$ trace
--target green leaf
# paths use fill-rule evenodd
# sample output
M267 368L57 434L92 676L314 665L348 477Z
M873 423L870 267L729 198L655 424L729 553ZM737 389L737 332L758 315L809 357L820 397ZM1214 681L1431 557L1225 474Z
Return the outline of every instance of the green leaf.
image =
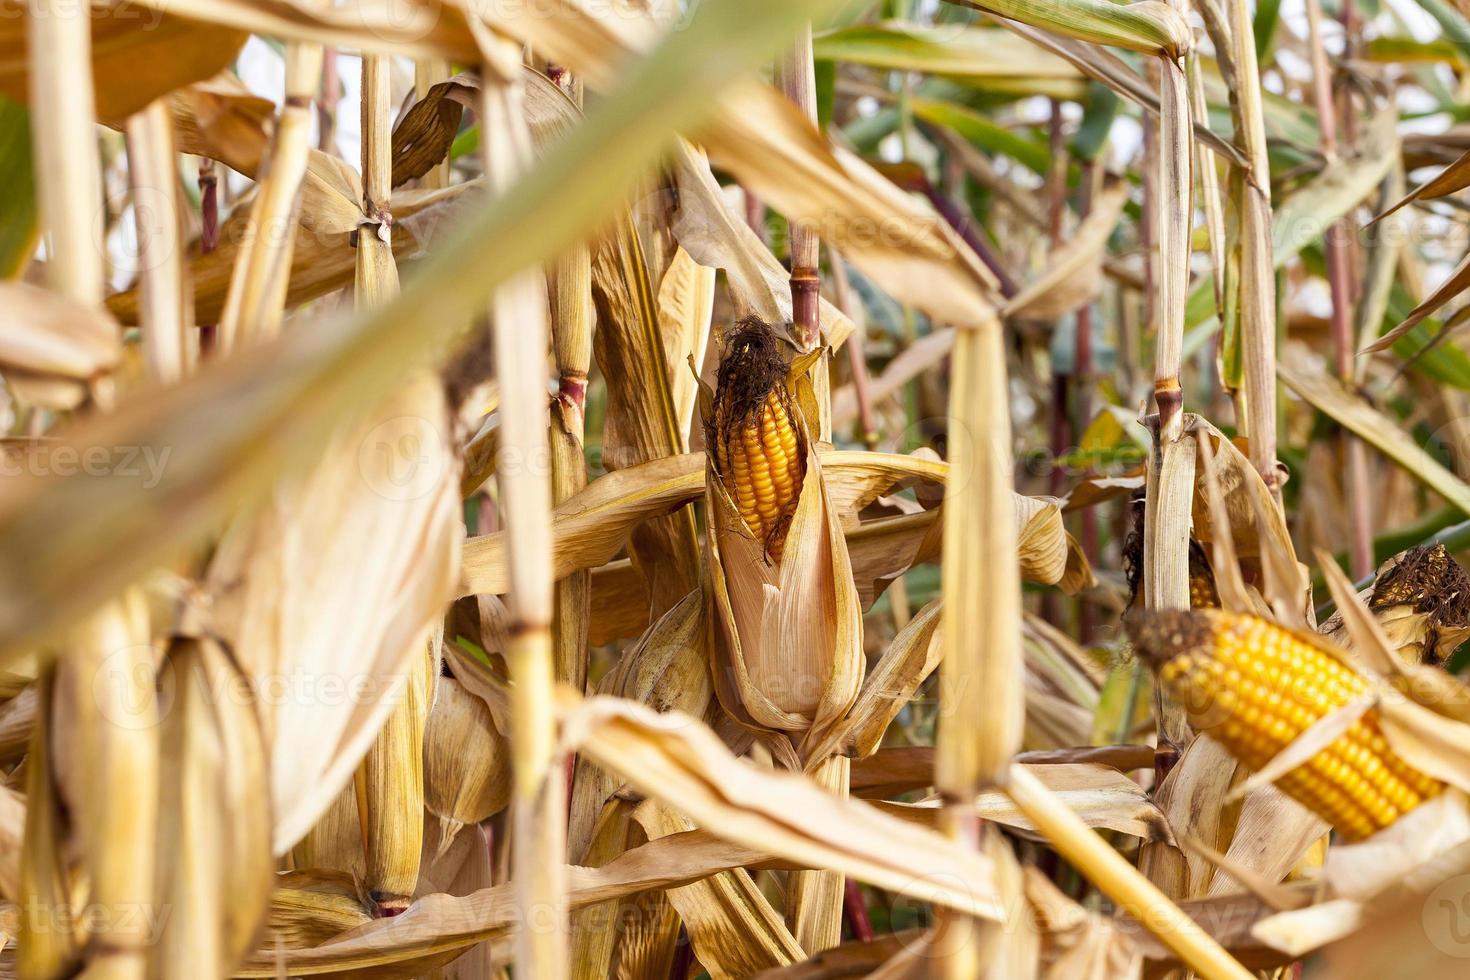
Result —
M1265 63L1272 44L1275 30L1279 22L1280 4L1282 0L1259 0L1253 23L1253 31L1258 62Z
M1029 0L955 0L966 6L1076 39L1121 47L1147 54L1179 58L1193 45L1192 33L1184 17L1162 2L1142 2L1125 5L1104 0L1050 0L1042 4Z
M1081 98L1088 86L1075 67L1004 29L953 25L934 27L898 22L851 26L813 36L813 55L819 62L838 61L894 70L913 71L983 82L985 91L1019 95L1045 95L1063 99Z
M1050 167L1050 153L1042 143L1025 139L1009 129L970 109L948 102L915 97L909 101L913 114L928 123L949 128L979 148L1007 156L1039 174L1047 174Z
M1089 95L1082 119L1072 140L1072 153L1080 159L1089 160L1095 159L1107 140L1120 105L1121 99L1112 89L1097 82L1090 82Z
M24 271L35 251L39 234L39 223L35 193L29 114L25 107L0 96L0 188L4 188L0 195L0 279L12 279Z

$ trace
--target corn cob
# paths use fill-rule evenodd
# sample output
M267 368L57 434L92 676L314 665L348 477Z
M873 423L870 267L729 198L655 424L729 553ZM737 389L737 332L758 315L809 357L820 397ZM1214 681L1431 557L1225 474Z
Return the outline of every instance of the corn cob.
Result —
M1214 610L1139 612L1127 624L1136 650L1154 667L1163 686L1184 704L1194 727L1211 735L1248 766L1258 770L1317 720L1371 691L1370 682L1311 640L1256 617ZM1348 840L1361 840L1388 826L1405 813L1444 790L1441 782L1413 768L1390 748L1371 709L1334 742L1275 782L1282 790L1329 822Z
M795 402L786 382L788 367L780 355L777 337L769 325L751 317L737 324L720 365L712 415L706 419L706 442L713 455L714 467L750 533L763 544L767 556L779 563L787 530L796 507L805 473L805 439L799 424Z

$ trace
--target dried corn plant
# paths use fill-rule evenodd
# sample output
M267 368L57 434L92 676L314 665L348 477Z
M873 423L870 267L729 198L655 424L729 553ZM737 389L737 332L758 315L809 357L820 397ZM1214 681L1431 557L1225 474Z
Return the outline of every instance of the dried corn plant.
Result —
M1470 153L1461 118L1470 44L1464 4L1214 0L893 3L405 4L169 0L0 3L0 754L0 973L38 979L316 976L621 980L1042 977L1463 975L1470 854L1470 575L1470 350L1465 349Z

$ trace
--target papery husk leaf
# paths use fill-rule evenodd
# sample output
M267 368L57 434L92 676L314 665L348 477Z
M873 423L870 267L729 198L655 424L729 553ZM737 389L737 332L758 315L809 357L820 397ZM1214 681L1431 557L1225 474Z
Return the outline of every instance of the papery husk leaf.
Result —
M463 825L479 823L505 808L510 792L510 755L507 741L497 728L485 702L466 691L456 678L442 676L437 682L435 697L423 736L425 808L439 820L442 846L447 848Z
M209 573L222 627L246 669L267 692L272 684L303 687L307 696L269 699L262 705L272 746L272 777L278 854L296 842L336 798L401 695L401 686L447 604L460 533L456 470L449 453L442 395L434 378L421 375L362 423L339 435L314 471L280 491L273 506L233 528L220 547ZM324 684L341 684L359 696L327 698Z
M1173 842L1173 833L1163 814L1137 783L1111 767L1084 763L1045 764L1025 767L1061 799L1090 827L1115 831L1152 842ZM984 820L1025 832L1025 836L1036 837L1035 827L1002 792L987 791L976 796L975 813ZM915 803L884 802L876 804L880 810L924 826L935 826L938 822L941 803L936 797Z
M690 372L677 370L678 366L688 361L703 365L710 332L715 294L716 269L696 262L683 247L677 247L658 289L658 309L668 364L676 367L670 379L671 397L685 447L692 448L697 385Z
M677 808L702 826L806 866L832 869L880 886L941 903L987 919L1001 916L990 881L991 864L983 857L941 837L879 814L867 804L830 795L799 775L757 769L734 758L709 728L678 712L660 714L629 701L597 696L579 706L566 696L564 739L597 762L615 771L643 794Z
M703 154L686 142L680 140L671 164L678 196L678 207L671 213L670 226L681 248L702 266L724 270L737 316L753 315L783 331L792 319L790 273L743 219L728 206ZM831 347L840 346L855 327L830 301L819 300L819 321L822 341Z
M0 306L6 310L6 328L0 335L0 373L20 372L41 377L55 377L86 381L114 369L122 358L121 331L117 323L103 311L72 302L59 293L22 282L0 282Z
M156 99L191 82L210 77L232 63L246 39L246 32L189 18L172 9L144 10L124 0L109 0L91 7L91 76L95 81L96 113L100 120L118 123ZM9 0L0 9L0 92L20 103L27 103L28 88L25 4Z
M241 691L247 678L216 641L203 639L175 641L163 668L173 685L173 700L158 737L163 750L157 845L159 857L155 905L171 910L157 943L149 948L149 977L168 978L195 975L202 969L215 976L228 976L250 947L264 919L272 883L271 804L268 792L268 755L254 699L218 694Z
M682 921L701 965L716 979L745 977L770 967L796 962L806 955L745 869L734 869L685 886L669 889L666 895ZM641 806L635 816L651 840L693 829L689 820L651 800Z
M1259 557L1263 552L1262 539L1268 535L1295 562L1295 552L1281 512L1270 502L1270 493L1240 448L1200 415L1185 413L1184 432L1211 439L1216 478L1226 506L1235 553L1241 557ZM1192 509L1192 527L1194 536L1202 543L1209 543L1216 532L1216 523L1212 518L1206 493L1199 479L1200 471L1197 467ZM1258 521L1258 514L1265 514L1264 522Z
M363 883L368 896L384 913L391 914L405 906L419 876L426 802L425 787L425 732L431 689L437 674L437 662L424 646L409 660L395 702L355 775L365 855Z
M694 590L666 613L631 646L598 684L598 693L635 700L659 711L677 710L697 717L704 715L713 693L709 666L713 655L708 645L712 634L702 590ZM568 853L573 861L581 861L581 853L589 844L596 823L603 813L607 801L622 783L616 776L596 766L580 762L573 785L568 836Z
M707 547L712 615L717 629L715 689L727 712L751 727L788 732L807 761L824 761L806 753L852 704L862 680L863 664L861 610L837 513L827 492L818 455L809 449L800 493L779 562L770 561L765 544L751 533L712 467L706 478Z
M285 872L276 876L267 917L264 945L273 946L277 942L289 949L314 947L372 921L360 902L354 878L346 873L314 869Z
M366 874L364 845L356 786L354 781L346 785L304 837L293 846L289 853L291 864L294 868L348 875L354 882L363 880Z

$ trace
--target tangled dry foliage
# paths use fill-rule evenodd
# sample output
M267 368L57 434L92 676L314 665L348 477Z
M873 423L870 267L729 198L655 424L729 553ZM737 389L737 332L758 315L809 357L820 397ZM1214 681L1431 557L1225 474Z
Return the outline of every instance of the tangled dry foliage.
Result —
M1458 336L1466 317L1470 5L1463 0L1177 0L1020 2L557 0L528 4L273 0L0 0L0 775L0 973L30 978L366 977L379 978L1026 978L1462 976L1470 948L1470 699L1458 676L1470 627L1470 582L1454 555L1470 547L1470 359Z

